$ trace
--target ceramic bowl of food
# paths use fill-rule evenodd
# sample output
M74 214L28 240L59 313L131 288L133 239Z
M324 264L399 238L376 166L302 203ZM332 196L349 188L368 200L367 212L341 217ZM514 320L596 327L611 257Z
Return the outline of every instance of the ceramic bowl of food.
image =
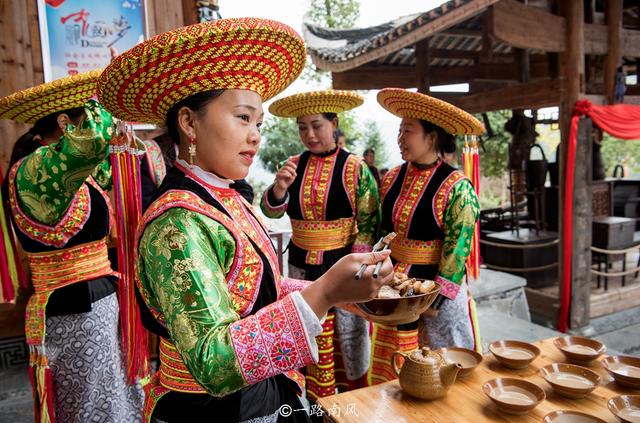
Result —
M540 374L552 387L555 392L565 397L576 399L584 397L593 391L599 384L601 379L598 374L586 368L580 366L563 363L554 363L540 368Z
M562 336L554 339L553 343L565 356L569 362L581 365L587 365L601 356L606 350L606 348L604 344L596 340L584 337L576 336Z
M609 410L617 417L620 422L627 423L640 423L640 395L621 395L609 399L607 403Z
M499 363L508 368L515 369L526 368L540 353L540 349L534 345L525 342L512 340L502 340L500 341L496 341L490 344L489 349Z
M544 423L606 423L605 421L595 416L576 411L570 410L558 410L552 412L545 415L542 421Z
M457 363L461 365L462 367L458 374L457 379L462 378L467 376L481 363L483 358L481 354L473 350L456 347L452 347L448 348L444 348L437 350L444 358L446 362L450 364Z
M378 323L388 325L397 325L411 323L419 319L420 315L426 311L436 298L441 289L440 285L432 281L416 280L413 281L423 283L427 291L415 294L413 292L405 293L404 296L376 298L366 302L355 304L365 319ZM392 294L394 293L390 291L391 287L382 288Z
M640 389L640 358L631 356L607 356L602 361L603 367L608 371L618 384L634 389Z
M502 411L510 414L519 415L527 414L534 408L545 399L545 393L538 385L521 379L511 378L497 378L485 382L482 387L483 391L496 405Z

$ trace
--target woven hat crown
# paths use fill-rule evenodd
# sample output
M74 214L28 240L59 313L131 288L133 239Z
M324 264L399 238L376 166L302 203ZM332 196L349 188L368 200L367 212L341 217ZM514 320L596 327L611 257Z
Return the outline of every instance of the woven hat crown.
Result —
M0 118L10 119L21 122L33 124L42 118L56 112L83 106L96 92L97 81L103 69L99 69L62 78L17 92L0 99Z
M289 96L276 100L269 108L269 112L275 116L296 118L306 116L323 113L340 113L354 108L363 104L364 98L354 91L338 90L323 90L300 93Z
M99 81L98 94L101 103L117 117L124 120L151 123L163 123L169 109L178 102L192 95L203 91L219 89L244 89L256 91L264 101L276 95L294 81L303 69L306 58L306 52L302 39L293 29L277 21L254 18L234 18L196 24L163 33L130 49L115 59L105 70Z
M482 135L485 131L484 125L480 121L470 114L459 108L447 102L421 93L408 91L404 89L394 88L386 88L379 91L377 99L381 106L393 114L401 118L420 119L430 122L439 126L452 135Z

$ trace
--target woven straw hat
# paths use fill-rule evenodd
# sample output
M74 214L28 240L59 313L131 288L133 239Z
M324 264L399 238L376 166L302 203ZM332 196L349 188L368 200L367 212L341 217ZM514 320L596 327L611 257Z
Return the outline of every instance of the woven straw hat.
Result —
M102 71L101 69L74 75L59 79L17 92L4 98L0 99L0 118L10 119L20 122L33 124L40 119L50 114L64 110L81 107L96 93L97 80Z
M136 46L120 55L106 68L99 81L98 88L98 100L115 116L123 120L148 123L163 123L170 108L179 101L202 91L220 89L243 89L256 91L264 101L278 94L297 78L304 66L306 55L303 39L291 28L277 21L254 18L234 18L196 24L166 32Z
M353 91L333 90L324 90L301 93L282 98L271 104L268 111L273 115L281 117L291 117L295 118L323 113L340 113L352 109L361 105L364 101L363 97Z
M477 119L470 114L451 104L441 100L419 93L396 88L386 88L379 91L377 98L382 107L393 114L402 118L420 119L425 120L439 126L452 135L482 135L485 131L484 125Z

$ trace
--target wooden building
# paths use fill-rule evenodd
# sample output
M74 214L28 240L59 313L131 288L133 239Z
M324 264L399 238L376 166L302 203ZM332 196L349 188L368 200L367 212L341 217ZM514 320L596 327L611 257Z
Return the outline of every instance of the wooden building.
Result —
M430 86L461 83L469 83L469 93L430 93L473 113L510 109L534 109L559 105L562 136L559 153L560 175L559 205L563 196L564 167L569 124L574 104L580 99L587 99L598 106L614 102L618 67L628 74L640 75L640 4L636 1L608 0L453 0L429 11L399 18L377 26L360 29L332 30L305 23L304 34L312 60L318 69L330 71L335 89L378 89L386 87L413 88L428 94ZM588 326L592 307L600 314L638 303L640 289L638 285L595 298L591 294L591 240L592 212L590 123L583 122L579 137L575 176L573 219L576 236L572 239L560 239L558 251L573 242L572 286L570 328L577 329ZM559 292L530 296L531 308L541 307L552 315L558 312ZM627 86L623 103L640 104L640 85Z

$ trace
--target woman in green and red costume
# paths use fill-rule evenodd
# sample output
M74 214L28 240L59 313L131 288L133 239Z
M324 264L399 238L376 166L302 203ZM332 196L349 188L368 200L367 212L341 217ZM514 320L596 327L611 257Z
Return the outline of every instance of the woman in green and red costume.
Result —
M161 422L210 421L246 422L309 421L309 416L298 400L305 380L297 370L319 358L315 338L322 330L321 322L332 305L370 299L384 282L390 281L392 265L386 253L351 254L337 263L327 274L314 282L286 279L279 273L276 254L267 230L254 209L229 185L246 176L258 150L263 113L262 102L276 95L292 82L303 69L306 54L302 38L289 27L278 22L253 18L238 18L198 24L164 33L118 56L102 74L97 91L100 102L120 120L166 124L169 134L179 147L178 159L166 176L144 216L139 232L138 263L139 289L147 327L160 336L160 368L147 387L145 405L145 421ZM381 282L372 277L373 265L359 282L352 277L361 265L383 261Z
M276 100L268 110L276 116L296 119L301 142L308 149L298 156L291 157L278 172L273 183L263 194L261 207L266 216L279 219L286 213L291 220L292 237L288 247L289 276L302 279L313 279L322 275L343 256L352 252L371 251L379 216L379 200L377 183L363 159L337 146L338 113L349 110L362 104L363 98L355 92L338 90L323 90L296 94ZM307 367L307 394L311 400L335 394L337 387L342 390L356 389L367 385L366 376L370 359L369 323L361 317L341 309L331 311L317 340L320 346L320 361Z
M443 156L456 150L455 135L483 134L485 128L475 117L448 103L419 93L389 88L380 91L377 98L382 107L401 119L398 135L398 144L404 163L388 171L381 185L382 209L381 228L383 235L394 231L397 235L391 244L392 258L396 270L417 278L435 280L441 287L440 295L416 323L400 326L374 325L372 363L369 382L375 384L396 378L391 363L391 356L395 350L409 351L424 345L433 349L448 347L481 348L477 328L470 312L473 306L464 277L466 260L470 253L471 241L479 212L479 202L474 188L464 174L444 162Z
M126 366L121 352L118 320L119 309L115 291L116 274L112 269L107 253L107 238L111 229L112 214L109 198L105 191L111 183L111 169L109 163L109 143L112 133L112 117L92 98L100 70L68 77L18 92L0 100L0 117L34 125L15 144L3 190L3 197L8 204L14 229L29 264L34 292L28 300L25 332L30 351L31 374L37 422L139 421L141 415L142 393L126 383Z

